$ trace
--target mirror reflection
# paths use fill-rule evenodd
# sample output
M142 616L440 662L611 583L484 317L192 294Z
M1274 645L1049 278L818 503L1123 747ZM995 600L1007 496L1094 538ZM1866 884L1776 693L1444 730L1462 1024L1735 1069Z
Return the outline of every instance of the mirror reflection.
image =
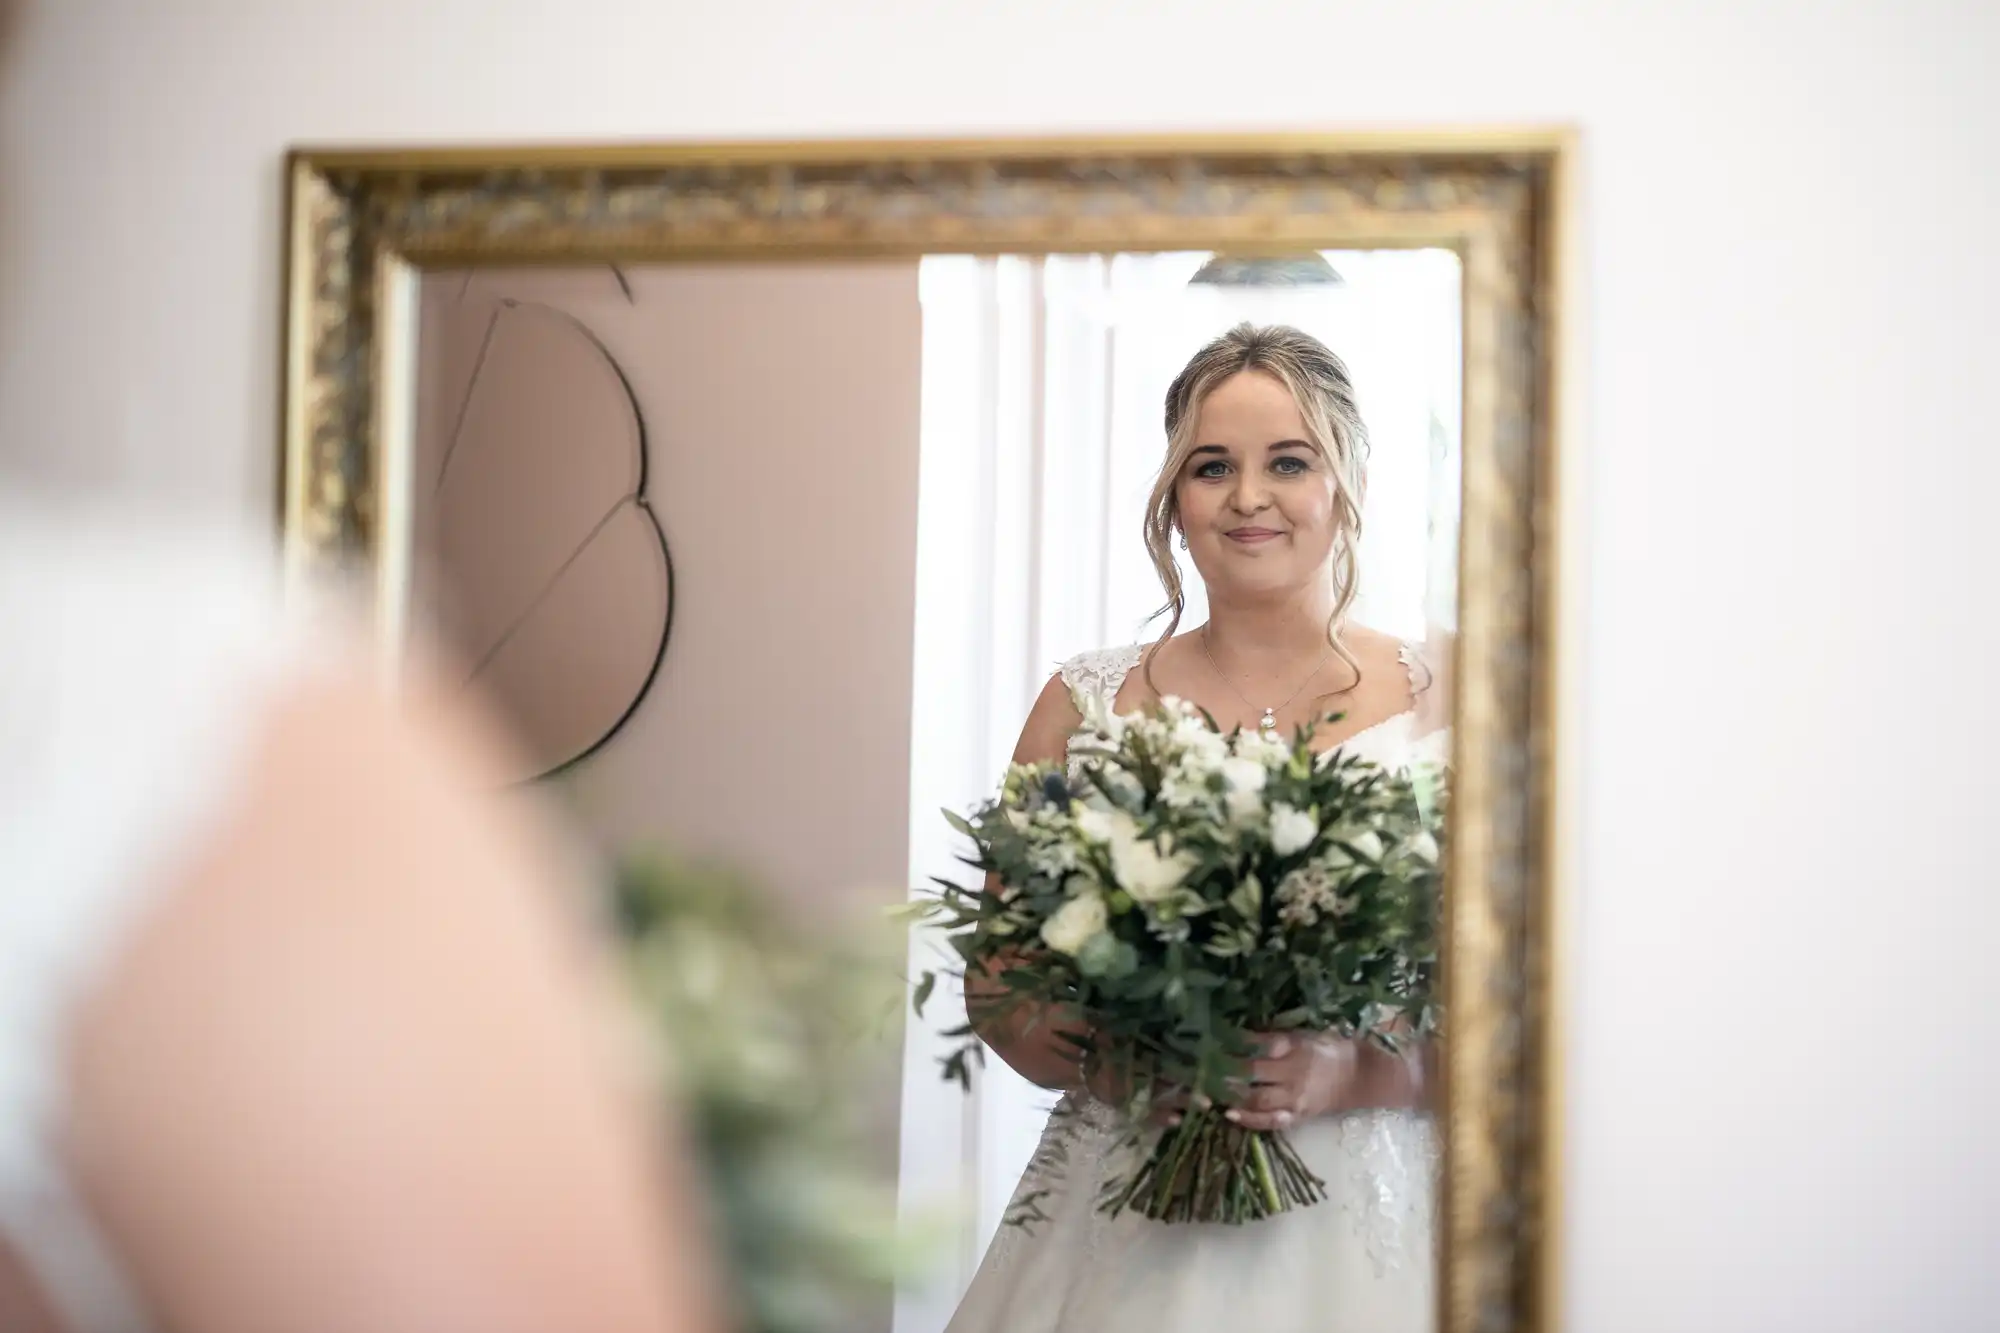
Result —
M522 779L550 776L606 851L654 841L747 867L805 909L890 907L937 878L1024 904L1012 922L956 923L960 936L1009 929L1024 945L980 952L962 988L938 917L916 935L910 970L941 979L863 1107L907 1217L954 1219L941 1260L863 1324L900 1331L1211 1329L1249 1319L1271 1328L1429 1329L1434 1319L1431 920L1436 874L1410 850L1442 836L1458 550L1461 272L1449 250L1378 250L1251 256L1187 253L967 256L838 263L593 266L428 272L422 282L409 488L419 615L519 734ZM952 827L939 810L975 815L1017 763L1064 777L1061 801L1017 794L1013 817L1068 825L1032 847ZM1169 765L1139 774L1113 718L1158 717L1177 700L1197 709ZM961 1086L943 1079L969 1002L971 1037L988 1055ZM1265 932L1233 954L1218 942L1230 911ZM1203 898L1227 861L1231 895L1256 878L1256 902ZM1186 989L1217 979L1201 1025L1187 1019ZM1009 971L1059 978L1004 1002ZM1291 752L1331 757L1290 774ZM1118 771L1144 790L1121 806ZM1255 964L1288 938L1294 957Z

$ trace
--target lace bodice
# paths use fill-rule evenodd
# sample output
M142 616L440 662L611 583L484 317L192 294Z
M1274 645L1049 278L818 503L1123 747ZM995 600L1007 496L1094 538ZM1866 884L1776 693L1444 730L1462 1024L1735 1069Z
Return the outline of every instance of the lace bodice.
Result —
M1343 740L1336 748L1385 765L1398 766L1422 759L1448 759L1449 735L1434 688L1437 675L1418 648L1405 642L1399 646L1398 658L1410 680L1411 702L1406 709ZM1079 712L1086 712L1094 701L1110 712L1126 679L1144 658L1145 646L1133 644L1082 653L1064 663L1059 672Z

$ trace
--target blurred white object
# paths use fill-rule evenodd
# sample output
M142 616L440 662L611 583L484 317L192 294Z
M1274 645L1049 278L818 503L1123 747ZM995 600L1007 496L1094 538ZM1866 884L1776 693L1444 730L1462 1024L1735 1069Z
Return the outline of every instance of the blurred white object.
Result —
M47 1305L64 1333L131 1333L159 1325L223 1333L369 1333L451 1327L510 1333L714 1328L711 1272L636 1068L602 953L584 927L584 899L540 810L501 796L504 749L481 720L444 703L420 666L389 697L358 635L282 596L274 554L254 533L156 524L134 514L37 512L0 490L0 1326L40 1325Z
M261 697L304 643L277 613L277 585L266 552L242 533L164 530L132 514L37 514L0 500L0 1227L71 1325L87 1332L145 1327L114 1265L107 1258L62 1166L58 1144L66 1020L73 1005L165 874L232 787Z

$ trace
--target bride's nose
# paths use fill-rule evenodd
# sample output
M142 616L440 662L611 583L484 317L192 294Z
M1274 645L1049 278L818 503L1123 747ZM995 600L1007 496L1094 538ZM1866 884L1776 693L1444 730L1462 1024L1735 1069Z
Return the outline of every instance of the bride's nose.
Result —
M1238 483L1231 496L1231 507L1245 516L1257 513L1270 504L1270 497L1262 478L1247 470L1239 474Z

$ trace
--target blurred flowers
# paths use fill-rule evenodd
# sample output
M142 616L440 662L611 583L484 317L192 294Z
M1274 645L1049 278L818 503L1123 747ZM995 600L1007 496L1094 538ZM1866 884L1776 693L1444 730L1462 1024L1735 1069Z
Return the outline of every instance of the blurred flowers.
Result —
M655 858L632 858L618 868L615 902L631 986L658 1040L672 1092L706 1172L744 1326L751 1333L817 1333L884 1321L897 1275L914 1259L897 1241L893 1143L870 1131L870 1102L893 1101L903 983L900 974L902 936L893 931L840 930L777 901L744 877Z

